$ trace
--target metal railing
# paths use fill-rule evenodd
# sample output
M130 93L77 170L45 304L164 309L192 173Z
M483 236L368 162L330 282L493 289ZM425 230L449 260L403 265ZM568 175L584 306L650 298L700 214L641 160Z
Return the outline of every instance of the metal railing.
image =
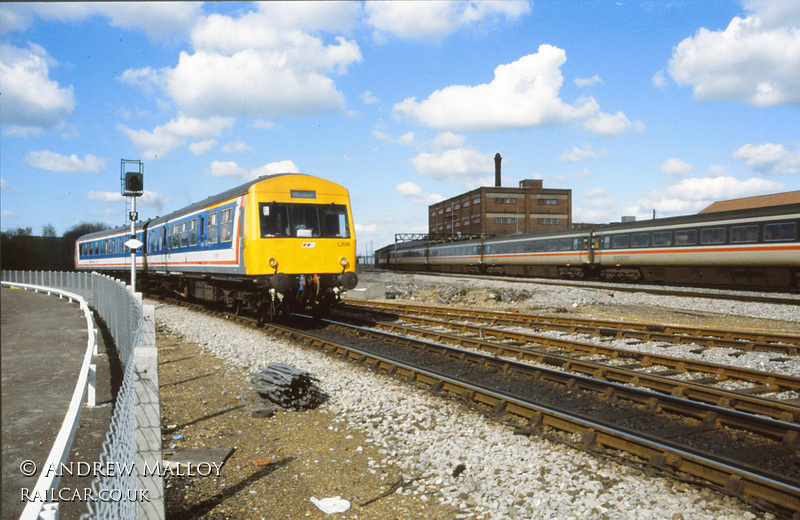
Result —
M132 294L125 284L108 276L95 273L65 272L2 271L2 281L62 289L81 297L96 310L114 339L124 370L124 374L99 460L103 468L110 464L115 468L132 468L128 471L104 472L93 479L92 489L98 501L87 501L88 512L80 519L164 519L163 482L159 477L142 480L141 471L136 468L145 462L152 466L161 462L160 427L160 410L158 394L157 363L155 357L155 326L152 306L143 309L141 293ZM143 486L150 491L146 505L134 498ZM108 493L117 489L113 495Z

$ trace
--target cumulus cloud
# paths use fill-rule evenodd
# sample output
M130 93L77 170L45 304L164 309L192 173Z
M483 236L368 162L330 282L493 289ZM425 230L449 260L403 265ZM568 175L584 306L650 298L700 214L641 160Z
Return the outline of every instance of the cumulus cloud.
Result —
M198 119L181 114L167 123L156 127L153 131L139 130L133 130L120 124L116 127L128 136L135 146L142 151L144 159L162 159L173 149L186 143L187 139L206 137L219 135L224 129L232 126L234 119L227 117L213 117L206 119ZM203 145L199 145L194 148L202 151Z
M573 106L558 98L563 81L560 67L566 62L566 53L561 49L550 45L542 44L536 53L527 55L512 63L496 67L491 82L474 86L454 85L433 92L427 99L418 102L415 98L408 98L394 106L395 115L411 118L424 125L441 130L492 130L512 128L526 128L565 123L572 120L583 120L586 129L602 135L615 134L631 128L641 128L641 123L631 123L622 112L612 115L601 112L599 105L594 98L582 98Z
M165 203L167 200L160 194L148 190L144 190L143 194L137 198L137 203L153 207L156 211L161 212ZM98 191L90 191L86 196L89 200L110 203L122 202L124 199L123 195L118 192Z
M370 91L365 91L361 96L362 102L367 105L372 104L378 103L380 100Z
M438 180L451 180L468 187L480 186L490 173L494 171L494 157L492 153L483 154L471 147L462 147L431 153L423 152L410 160L419 173Z
M189 144L188 148L195 156L199 156L208 151L216 145L217 141L213 139L205 139L207 140L197 141Z
M431 205L445 199L440 194L434 193L425 194L420 186L412 182L408 181L400 184L395 187L395 191L406 197L410 198L415 204L426 205Z
M800 105L800 11L800 3L791 0L782 2L750 1L746 6L750 14L746 18L734 17L725 30L716 31L700 28L694 36L688 37L679 43L674 50L668 66L669 73L678 85L691 85L695 98L703 101L730 100L757 106Z
M679 158L674 157L669 159L660 165L660 170L671 175L681 176L687 174L693 169L693 165L684 161Z
M86 154L82 160L75 154L68 156L61 155L50 151L34 151L28 153L25 159L27 164L33 167L44 170L62 173L87 172L90 173L103 173L106 169L105 159Z
M161 86L162 77L160 72L150 67L146 67L139 69L128 69L116 78L120 81L137 87L147 94L152 94L155 88Z
M481 2L467 1L433 2L395 1L391 2L365 2L366 23L373 28L373 35L377 42L385 42L391 37L426 42L437 42L463 28L485 27L487 23L497 23L502 20L513 21L530 12L530 5L527 1L507 2Z
M49 78L49 65L55 63L41 46L30 43L27 49L0 43L0 91L3 97L1 108L2 122L5 134L21 136L39 133L62 123L72 114L76 103L71 85L65 88Z
M241 140L236 142L227 144L222 147L221 151L224 153L242 152L246 151L250 151L253 149Z
M464 144L465 138L463 136L449 132L439 133L431 142L431 144L435 149L452 148L456 148L460 147Z
M89 2L87 3L48 3L26 4L6 4L0 8L0 32L23 31L30 25L34 18L48 20L77 22L96 16L107 17L111 26L127 29L136 29L144 31L151 39L162 39L185 35L202 13L202 5L197 3L167 2L133 2L129 3L113 2Z
M664 90L667 86L667 82L666 78L664 74L664 69L658 71L652 76L651 81L654 87Z
M594 85L603 82L602 78L596 74L590 78L575 78L574 83L579 87L586 87Z
M405 196L411 196L418 195L423 191L419 186L412 182L408 181L400 184L395 187L395 191Z
M8 193L20 193L20 190L17 189L11 186L5 179L1 178L0 179L0 191Z
M764 174L797 174L800 169L800 150L793 153L786 149L782 144L765 143L756 145L752 144L746 144L737 150L732 154L734 158L744 159L749 167Z
M263 166L249 170L239 166L235 161L213 161L206 173L211 176L215 177L232 176L239 177L246 180L252 180L264 175L271 175L281 173L298 173L300 172L296 165L290 160L284 160L269 163Z
M17 217L17 215L14 211L10 210L2 209L4 210L0 210L0 215L4 218L12 218Z
M708 168L708 172L707 177L716 177L725 176L727 172L726 168L721 165L713 165Z
M592 149L588 144L586 147L582 148L577 146L573 146L571 151L565 151L559 156L559 160L575 162L582 162L589 158L598 158L600 155Z
M753 178L743 181L725 175L715 177L693 178L684 179L677 183L649 193L639 199L638 204L627 209L627 214L636 215L640 218L649 218L654 208L660 216L666 216L695 213L716 201L764 194L783 190L786 186L776 182L759 178Z

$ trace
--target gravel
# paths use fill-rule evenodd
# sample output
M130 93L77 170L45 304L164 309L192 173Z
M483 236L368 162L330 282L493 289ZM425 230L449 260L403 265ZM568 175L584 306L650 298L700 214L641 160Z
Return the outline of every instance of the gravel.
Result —
M156 312L157 323L162 327L195 343L232 366L250 369L272 362L287 363L319 376L320 386L331 398L324 406L349 427L362 430L385 458L374 463L375 469L391 462L400 466L407 478L418 478L398 494L452 504L464 512L455 518L515 519L520 518L671 518L678 514L686 518L774 518L768 514L754 514L736 499L668 478L650 477L638 470L536 437L514 436L511 430L459 405L361 368L265 335L261 332L181 308L158 304ZM453 471L461 463L466 468L458 477L453 477Z

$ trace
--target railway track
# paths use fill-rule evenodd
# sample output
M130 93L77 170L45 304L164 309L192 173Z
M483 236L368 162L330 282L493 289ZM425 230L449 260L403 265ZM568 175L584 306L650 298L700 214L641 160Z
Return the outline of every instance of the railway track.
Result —
M719 289L677 287L673 288L638 284L634 282L626 283L609 283L589 281L573 281L557 279L535 279L520 277L497 275L492 276L460 273L450 273L423 271L399 271L371 270L377 273L388 272L396 274L416 274L443 277L495 281L504 281L527 284L572 287L610 291L614 291L669 296L702 298L785 305L800 306L800 295L781 293L773 295L754 293L749 291L727 292L709 292L712 290L719 291Z
M612 456L619 450L634 455L646 466L678 474L689 475L727 493L744 498L759 507L770 504L769 509L787 518L800 508L800 484L798 480L797 447L800 425L676 397L576 375L560 376L558 372L528 365L519 361L368 329L354 325L324 320L325 329L312 331L273 324L263 325L272 333L365 365L376 371L398 377L438 393L453 396L518 427L517 434L548 434L555 431L569 443ZM716 450L699 449L710 435L721 443ZM742 438L726 436L729 429L746 433L745 440L760 439L737 445ZM256 319L226 315L227 319L233 319L255 326ZM536 398L539 390L550 388L549 399ZM398 348L401 343L411 348Z
M605 338L630 338L645 342L660 341L677 344L696 344L704 348L723 347L734 348L746 351L758 351L773 352L788 355L800 355L800 329L797 335L762 331L755 331L648 324L644 323L576 318L565 318L541 316L508 312L402 303L346 301L348 306L364 309L381 310L408 318L412 316L433 317L449 321L468 320L472 322L479 321L490 326L516 326L568 332L574 334L582 333Z

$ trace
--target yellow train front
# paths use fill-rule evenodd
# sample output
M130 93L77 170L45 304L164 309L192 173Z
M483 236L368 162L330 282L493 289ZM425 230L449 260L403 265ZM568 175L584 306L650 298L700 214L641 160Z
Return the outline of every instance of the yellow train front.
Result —
M136 265L141 287L148 291L213 303L238 311L251 311L266 319L294 312L320 314L329 306L339 301L343 292L356 286L355 261L356 244L348 191L336 183L305 174L279 174L264 176L161 217L136 224L136 235L145 245L136 251ZM130 268L130 252L124 245L130 232L124 227L85 235L76 241L76 268L112 272L124 277Z

